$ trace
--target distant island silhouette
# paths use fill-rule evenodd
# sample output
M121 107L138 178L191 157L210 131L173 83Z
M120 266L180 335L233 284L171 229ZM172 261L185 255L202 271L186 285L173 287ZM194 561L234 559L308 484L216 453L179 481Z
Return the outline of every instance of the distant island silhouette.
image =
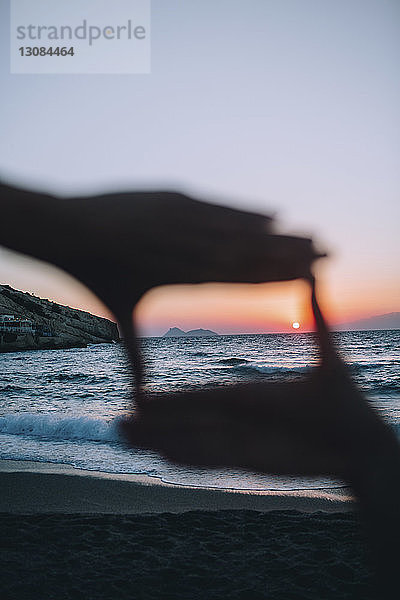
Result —
M400 312L393 312L374 316L349 322L339 323L332 327L332 331L346 331L389 330L400 329ZM203 337L220 336L221 334L208 329L202 329L202 328L190 330L186 332L177 327L172 327L161 337Z
M205 337L218 336L221 335L211 330L201 328L197 329L190 330L186 332L177 327L172 327L161 337Z

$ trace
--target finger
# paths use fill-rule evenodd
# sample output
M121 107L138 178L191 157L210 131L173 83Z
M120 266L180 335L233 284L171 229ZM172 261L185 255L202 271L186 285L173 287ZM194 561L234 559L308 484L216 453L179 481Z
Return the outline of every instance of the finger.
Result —
M256 283L287 280L310 276L311 266L314 261L322 256L315 251L311 240L288 236L282 236L258 233L239 237L234 235L226 236L203 236L197 239L176 240L174 245L168 249L168 255L164 254L166 266L159 275L166 279L170 278L171 282L198 283L203 281Z
M136 404L140 405L143 400L143 383L144 369L139 347L138 340L132 318L132 310L128 309L118 315L118 320L122 335L124 344L131 367L133 379L133 383L136 388L135 399Z
M153 206L153 211L143 210L142 218L149 224L149 230L156 232L156 237L162 236L167 227L168 235L172 229L177 236L184 235L189 230L191 235L200 234L204 236L216 234L220 235L242 235L251 232L267 232L271 230L272 219L268 216L235 209L198 200L183 194L171 192L134 193L135 203ZM157 223L153 217L154 213L158 215Z
M316 284L315 279L313 276L310 280L311 288L311 299L312 309L318 337L321 359L323 364L328 364L336 362L339 360L337 353L333 344L332 338L324 318L320 309L316 294Z
M243 254L243 260L248 268L250 274L253 279L258 277L268 281L275 281L288 280L303 277L305 278L310 276L312 263L321 256L313 247L312 240L293 236L270 235L266 236L259 235L243 241L240 248ZM238 259L235 264L240 264Z
M210 230L216 230L239 234L252 231L266 232L271 230L273 219L269 216L263 214L246 211L208 202L196 200L192 200L191 210L195 209L194 214L198 223L203 224Z
M337 455L323 444L317 444L312 435L299 434L285 427L273 427L267 423L211 423L203 423L196 420L189 424L184 418L182 422L170 423L156 429L148 424L139 422L133 423L130 433L135 441L134 445L158 451L169 460L182 464L206 467L232 467L249 469L253 471L281 474L303 474L312 475L330 472L337 472L338 466L333 467Z
M305 395L302 385L295 395L293 381L285 385L261 384L250 384L239 386L232 386L215 389L180 393L175 395L156 396L147 398L134 418L125 423L125 431L132 445L144 445L157 448L163 445L163 440L173 440L179 436L194 435L217 431L226 436L229 431L233 440L249 441L249 432L257 432L261 423L265 432L278 428L292 429L294 420L299 410L299 393Z

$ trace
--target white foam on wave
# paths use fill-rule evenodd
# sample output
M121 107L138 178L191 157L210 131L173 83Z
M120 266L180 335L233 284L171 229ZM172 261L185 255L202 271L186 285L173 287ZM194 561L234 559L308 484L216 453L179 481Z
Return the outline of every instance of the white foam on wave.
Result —
M121 440L119 433L119 426L120 418L116 418L110 421L103 419L97 419L86 417L68 417L56 415L25 413L11 414L0 417L0 433L12 435L24 435L61 440L80 440L110 442L117 442Z
M264 365L238 365L231 369L235 372L245 374L245 373L252 374L250 373L267 374L299 374L306 373L310 371L310 366L286 366Z

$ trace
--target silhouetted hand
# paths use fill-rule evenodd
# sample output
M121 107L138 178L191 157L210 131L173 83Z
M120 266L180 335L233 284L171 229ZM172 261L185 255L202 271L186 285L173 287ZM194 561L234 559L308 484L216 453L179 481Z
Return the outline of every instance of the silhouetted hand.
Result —
M4 219L0 227L0 243L11 248L57 265L87 285L110 309L118 319L139 383L141 379L140 361L132 328L132 310L143 294L153 287L166 284L212 282L260 282L284 280L309 276L312 262L318 257L309 239L272 234L271 218L201 202L178 193L162 192L139 192L110 194L90 197L60 199L2 185L0 189Z
M193 466L245 468L252 471L282 475L331 476L344 479L353 489L359 501L365 529L369 538L377 576L377 599L396 597L398 586L398 549L400 534L400 446L393 432L377 415L353 383L345 365L337 355L317 302L313 284L312 301L322 363L301 382L261 383L155 397L144 400L133 417L121 424L130 444L156 450L172 461Z
M224 282L259 282L283 280L309 276L311 263L317 256L309 239L272 234L271 218L198 201L179 193L167 192L136 192L77 198L61 199L20 190L2 185L0 189L4 210L19 214L18 229L26 230L20 236L9 218L2 223L0 242L4 245L59 265L80 279L96 292L109 307L118 313L121 305L133 305L142 294L153 287L166 284L215 281ZM7 207L7 200L13 201L13 207Z
M132 445L144 446L159 451L168 458L179 463L211 467L238 467L264 473L316 476L321 475L339 477L353 483L359 471L390 432L354 385L346 367L335 351L317 303L313 289L312 300L321 355L321 364L301 381L288 381L257 383L147 398L133 419L125 423L124 428Z

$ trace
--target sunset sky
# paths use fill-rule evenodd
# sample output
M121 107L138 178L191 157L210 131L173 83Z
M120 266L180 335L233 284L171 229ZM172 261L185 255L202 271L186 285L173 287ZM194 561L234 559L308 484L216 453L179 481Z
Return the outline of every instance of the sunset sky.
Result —
M327 314L334 323L400 310L399 244L400 198L399 124L400 88L398 65L400 53L400 3L396 0L201 0L152 0L152 72L148 75L11 75L9 64L9 18L7 2L0 2L1 51L0 176L7 181L64 196L141 188L174 188L227 205L276 215L278 231L313 236L318 247L330 254L317 268ZM151 291L136 313L143 333L156 335L175 325L184 329L202 327L230 333L288 330L295 321L308 328L307 290L303 282L249 286L204 286L167 288ZM98 314L107 314L103 306L80 284L51 267L0 249L0 282Z

